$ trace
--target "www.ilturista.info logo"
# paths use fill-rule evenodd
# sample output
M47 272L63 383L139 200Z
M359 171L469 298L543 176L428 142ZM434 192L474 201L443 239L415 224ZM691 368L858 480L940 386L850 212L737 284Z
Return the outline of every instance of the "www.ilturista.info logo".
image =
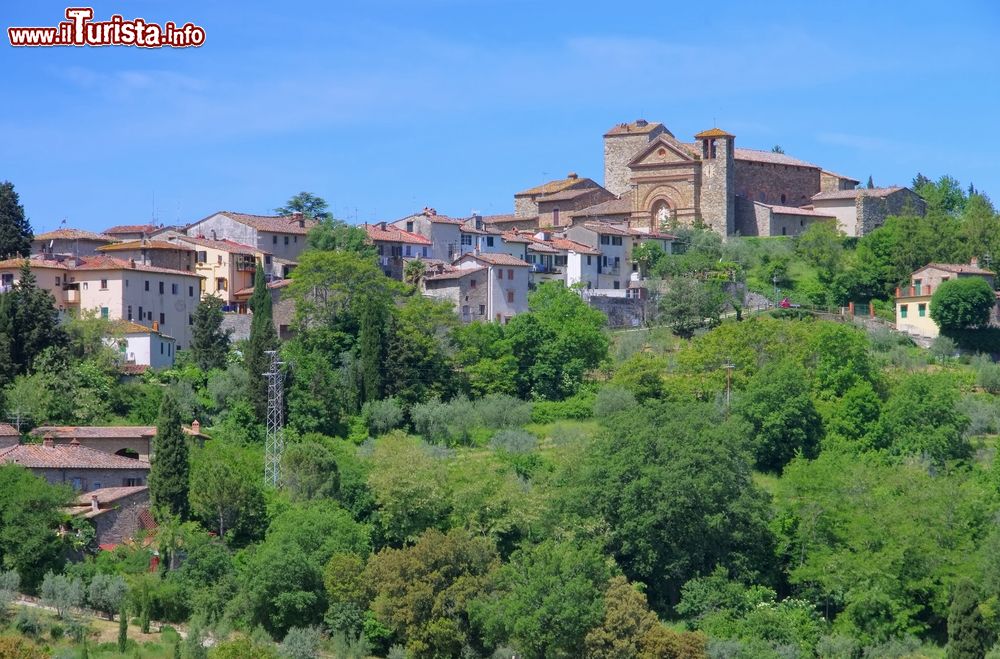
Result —
M206 36L203 28L189 22L179 27L173 21L161 25L148 22L141 18L126 20L120 15L114 15L107 21L93 21L94 11L89 7L70 7L65 10L66 21L61 21L56 27L7 27L10 45L18 47L85 46L134 46L146 48L170 47L174 48L197 47L204 44Z

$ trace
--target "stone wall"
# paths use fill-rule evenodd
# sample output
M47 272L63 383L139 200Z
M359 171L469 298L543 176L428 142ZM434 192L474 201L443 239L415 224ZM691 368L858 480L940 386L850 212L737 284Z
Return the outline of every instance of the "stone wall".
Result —
M770 225L771 213L769 208L763 204L755 203L743 197L735 197L735 230L741 236L770 236Z
M820 173L819 169L741 160L736 160L735 164L733 193L753 201L797 207L809 203L812 196L820 191Z
M514 202L514 213L516 217L520 217L529 218L538 214L538 205L534 197L526 196L522 197L515 197ZM537 226L537 221L534 225Z
M608 327L615 328L640 327L644 325L652 310L649 301L640 299L623 297L612 297L597 295L591 295L588 300L591 307L599 310L608 317Z
M252 317L250 314L242 314L228 313L223 316L223 321L221 327L223 331L231 330L230 339L233 342L249 339L251 321Z
M878 197L871 195L859 194L856 202L858 235L863 236L884 224L886 218L892 215L913 214L923 216L926 212L926 203L915 193L905 188L883 197Z
M96 540L98 544L119 544L126 540L133 538L141 528L140 516L143 511L149 509L149 493L146 489L113 502L108 510L91 519L96 529Z
M134 485L145 485L148 477L149 469L34 469L30 470L36 475L45 478L49 483L72 485L75 478L80 480L80 491L86 492L94 489L110 487L120 487L126 485L125 479L135 479Z
M629 190L631 173L628 164L647 144L661 134L665 132L665 128L661 125L648 132L637 134L625 134L605 135L604 140L604 187L616 195L621 195Z
M851 190L856 187L856 183L840 177L831 173L821 171L820 176L820 192L832 192L846 190Z
M697 190L700 180L700 163L694 162L686 165L669 165L660 170L644 170L635 172L633 180L636 184L635 196L637 209L633 214L629 222L631 226L661 230L658 220L654 216L656 205L665 200L672 211L672 221L684 226L691 226L698 214Z
M251 227L235 221L224 215L216 214L190 227L186 231L187 235L196 237L201 236L210 239L222 240L226 239L270 252L269 246L258 246L257 241L257 231Z
M570 215L574 212L615 198L602 188L593 188L593 189L573 199L558 201L545 201L537 203L538 227L566 226L572 223ZM555 221L554 212L557 208L559 212L558 224Z

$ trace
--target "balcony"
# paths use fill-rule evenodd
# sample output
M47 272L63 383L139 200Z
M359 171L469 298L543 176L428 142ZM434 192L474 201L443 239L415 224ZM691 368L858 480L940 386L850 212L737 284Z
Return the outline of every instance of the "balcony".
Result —
M896 290L896 298L907 298L931 296L932 292L932 286L917 285L919 286L897 287Z
M63 300L65 304L72 305L76 305L80 304L80 298L79 283L71 283L63 286Z
M550 274L562 274L562 268L542 263L534 263L531 267L531 273Z

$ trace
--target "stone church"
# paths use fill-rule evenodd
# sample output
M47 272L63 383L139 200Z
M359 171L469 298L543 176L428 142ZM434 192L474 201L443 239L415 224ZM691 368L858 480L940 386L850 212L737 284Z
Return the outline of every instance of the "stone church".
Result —
M515 215L497 217L495 222L516 226L559 227L586 221L625 223L636 229L656 231L700 222L724 236L792 236L801 233L816 221L833 221L848 235L860 235L880 225L888 214L901 212L905 207L922 214L924 202L907 188L857 189L858 181L781 153L735 147L735 136L717 127L695 134L693 143L680 141L661 123L641 120L616 125L604 134L604 185L575 174L515 194Z

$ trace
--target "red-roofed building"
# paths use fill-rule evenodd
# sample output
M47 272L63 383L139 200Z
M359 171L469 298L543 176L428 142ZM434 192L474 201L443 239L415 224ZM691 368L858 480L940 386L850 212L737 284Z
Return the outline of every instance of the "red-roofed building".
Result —
M154 224L134 224L132 225L117 225L107 229L102 233L117 240L124 241L133 241L150 239L164 228Z
M849 236L860 237L883 225L888 216L905 214L922 215L926 212L926 203L919 195L905 187L893 186L873 189L861 188L824 191L812 196L810 206L814 211L836 217L839 229Z
M66 228L61 228L56 230L35 235L31 243L31 255L83 257L96 255L98 248L114 243L118 240L111 236L78 229Z
M364 228L369 240L377 249L379 266L387 276L398 280L402 279L404 260L415 258L431 258L431 240L423 235L405 230L384 222L376 224L365 224Z
M931 263L911 273L909 286L897 288L895 297L896 319L896 330L916 336L929 339L939 336L940 329L931 317L932 296L941 284L950 280L970 278L982 278L994 289L996 284L996 273L979 266L978 259L973 258L969 264ZM991 326L1000 326L1000 303L993 307L990 322Z
M140 531L145 531L146 520L151 519L150 510L150 499L148 486L106 487L95 489L79 495L66 512L71 516L89 521L95 529L95 545L104 550L112 550L118 545L128 542L135 538ZM67 534L70 529L63 529Z
M150 467L148 462L100 451L82 446L78 440L71 440L67 445L56 445L51 438L45 438L41 444L19 444L0 451L0 463L21 465L51 483L71 485L75 490L86 492L104 487L137 486L146 484Z
M531 265L523 260L505 253L480 253L467 253L455 261L455 267L461 269L476 269L485 268L485 289L482 303L485 307L485 319L506 323L515 315L527 311L527 294L529 289Z
M164 240L154 239L139 239L105 245L96 249L97 253L103 255L135 262L144 265L193 272L195 263L195 251L184 245Z
M109 320L124 320L143 325L175 339L177 348L184 349L190 345L192 316L200 298L201 276L196 273L147 265L103 255L78 258L55 258L33 257L27 261L39 287L53 294L55 308L61 312L92 311ZM0 260L0 286L8 288L18 282L25 259Z
M425 237L430 241L429 258L449 263L466 251L470 251L474 248L471 234L463 233L463 226L467 220L463 218L457 218L440 215L434 208L425 207L421 212L410 215L390 223L390 227Z
M184 230L189 236L202 237L218 241L227 240L240 244L250 246L260 253L269 253L273 257L295 262L306 247L306 236L308 231L318 223L299 214L280 216L257 215L227 211L220 211L190 225ZM287 273L274 271L275 278L282 278Z

